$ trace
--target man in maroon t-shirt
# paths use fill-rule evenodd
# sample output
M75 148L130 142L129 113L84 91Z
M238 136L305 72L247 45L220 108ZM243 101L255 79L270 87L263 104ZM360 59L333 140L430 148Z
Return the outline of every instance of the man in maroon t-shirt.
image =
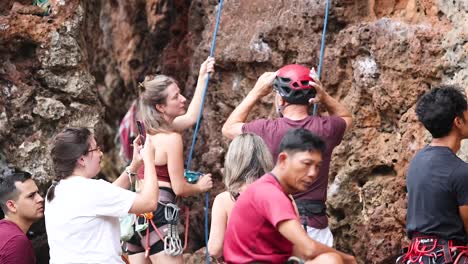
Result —
M329 246L333 246L333 237L328 226L325 203L327 195L328 176L332 152L335 147L340 144L345 131L352 123L351 115L344 105L340 103L324 91L316 73L300 65L287 65L275 73L269 72L263 74L258 80L255 86L229 117L223 127L223 135L231 139L242 133L254 133L263 138L275 159L277 158L279 142L288 130L295 128L304 128L321 137L326 143L326 148L323 154L323 159L318 178L305 191L294 196L298 205L301 216L301 222L305 226L310 237ZM259 100L270 93L272 85L277 93L275 99L276 109L281 118L271 119L260 119L245 123L248 116L252 109ZM309 116L308 110L310 103L320 102L328 112L329 116Z
M280 145L278 158L274 169L247 187L237 200L231 213L224 239L223 254L226 262L239 264L246 263L285 263L293 253L297 256L308 261L307 263L355 263L354 257L335 250L310 238L303 229L296 214L290 195L296 193L305 191L316 179L322 160L322 154L325 150L325 142L305 129L295 129L289 131L284 137Z
M31 174L6 168L4 172L0 177L0 206L5 215L5 219L0 220L0 263L5 264L36 264L36 259L32 245L26 234L33 223L44 216L44 210L43 199L38 192L38 188L35 183L31 178Z

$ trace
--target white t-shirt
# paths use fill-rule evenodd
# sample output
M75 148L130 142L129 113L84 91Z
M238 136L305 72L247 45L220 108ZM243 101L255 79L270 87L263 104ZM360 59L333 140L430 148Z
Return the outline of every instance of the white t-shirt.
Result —
M46 201L45 212L46 227L50 249L50 264L76 263L124 263L121 258L119 217L125 216L133 204L136 194L102 180L89 179L78 176L74 176L61 181L56 187L54 199L50 202Z

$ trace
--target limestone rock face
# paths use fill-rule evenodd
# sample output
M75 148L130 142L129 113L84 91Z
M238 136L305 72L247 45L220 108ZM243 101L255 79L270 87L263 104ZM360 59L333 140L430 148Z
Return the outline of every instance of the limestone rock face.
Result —
M51 0L52 13L48 16L40 16L36 8L29 6L30 1L5 0L0 5L0 163L8 162L32 173L44 191L54 176L48 154L49 140L64 126L86 126L92 128L105 151L101 176L110 180L120 173L123 165L118 156L114 141L119 122L138 93L138 85L148 73L168 74L178 80L183 94L191 99L195 85L199 66L209 53L219 2L214 0L111 0L107 1ZM412 156L430 140L430 136L417 121L414 110L418 97L433 86L442 83L454 83L468 90L468 1L420 0L394 1L381 0L331 1L321 80L330 94L347 105L354 115L354 125L346 134L342 144L335 150L329 180L328 202L331 228L334 234L337 248L356 255L359 263L392 263L404 243L406 210L405 172ZM224 2L215 55L217 66L208 90L200 133L197 140L192 169L214 173L216 185L211 198L222 189L221 176L225 152L229 143L221 134L222 124L255 83L256 79L265 71L275 71L284 64L297 63L317 68L326 1L310 0L275 1L261 0L233 0ZM189 253L203 247L203 195L183 200L190 208ZM261 100L249 118L274 117L273 94ZM203 249L186 259L191 263L203 262ZM459 156L468 161L468 144L464 143ZM184 134L187 153L192 136L191 130Z
M38 15L3 11L5 15L0 17L0 40L1 44L0 80L2 105L0 142L5 159L16 166L31 172L40 185L45 185L51 180L52 172L48 155L48 142L59 129L69 125L82 125L95 128L102 118L102 108L97 94L94 77L90 73L87 61L84 56L83 42L82 38L84 34L82 27L85 22L85 16L83 8L79 1L67 1L66 5L61 2L52 2L53 12L50 16L36 16ZM77 102L80 102L88 106L77 112L72 106Z

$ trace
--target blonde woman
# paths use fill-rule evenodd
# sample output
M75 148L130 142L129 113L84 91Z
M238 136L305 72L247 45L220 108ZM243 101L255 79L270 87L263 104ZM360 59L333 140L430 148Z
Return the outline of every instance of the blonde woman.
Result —
M224 182L227 190L216 196L212 209L212 217L210 235L208 243L208 250L211 256L216 257L221 257L223 250L223 244L224 236L229 216L237 198L247 186L265 174L273 168L273 159L265 143L259 136L252 134L241 134L232 141L225 157L224 170Z
M203 86L209 73L214 71L214 58L209 58L201 65L194 97L186 113L185 104L187 100L181 93L176 81L172 78L164 75L157 75L153 77L146 77L141 86L142 91L138 104L138 116L143 120L147 136L156 147L155 158L155 168L158 175L159 193L159 206L153 213L153 220L158 229L169 223L165 217L165 203L175 203L176 197L185 197L208 191L212 188L211 174L205 174L194 184L189 184L184 177L183 141L180 132L195 124L201 102ZM154 263L183 263L182 255L176 256L170 256L164 253L164 242L160 240L152 225L149 225L149 262ZM146 243L146 232L143 237L135 235L127 244L131 264L148 263L145 257ZM139 178L143 178L144 174L140 172Z

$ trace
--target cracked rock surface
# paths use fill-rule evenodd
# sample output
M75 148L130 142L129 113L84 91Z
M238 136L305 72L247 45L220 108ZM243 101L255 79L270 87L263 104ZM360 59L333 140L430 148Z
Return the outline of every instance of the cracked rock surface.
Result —
M24 0L16 1L6 0L0 3L0 164L9 163L32 173L44 192L53 177L48 151L49 141L58 130L66 126L86 126L93 129L105 152L100 177L112 180L124 166L118 156L114 140L120 120L138 93L137 85L147 73L160 73L170 75L177 79L184 95L191 99L196 81L199 65L209 54L218 4L216 0L69 0L51 0L52 10L50 16L42 16ZM337 248L355 254L359 263L392 263L404 243L406 210L405 173L411 157L431 139L418 122L414 112L415 103L420 95L435 85L452 82L468 90L468 1L422 0L389 1L385 0L331 1L324 59L321 79L330 94L346 104L354 115L354 127L346 133L342 144L335 150L329 177L328 203L331 228L334 234ZM317 67L325 6L325 1L311 0L269 1L265 0L225 0L215 53L217 64L208 92L192 169L214 173L216 184L211 197L222 190L221 171L229 141L221 136L221 126L231 112L253 86L259 75L266 71L275 71L284 64L297 63ZM200 250L186 256L188 263L203 263L203 199L202 195L183 201L192 207L188 253ZM275 116L271 94L259 102L250 118ZM48 247L39 223L36 247ZM459 156L468 161L468 144L464 143ZM184 136L187 151L193 134L189 130ZM40 263L47 263L47 255L40 255Z

